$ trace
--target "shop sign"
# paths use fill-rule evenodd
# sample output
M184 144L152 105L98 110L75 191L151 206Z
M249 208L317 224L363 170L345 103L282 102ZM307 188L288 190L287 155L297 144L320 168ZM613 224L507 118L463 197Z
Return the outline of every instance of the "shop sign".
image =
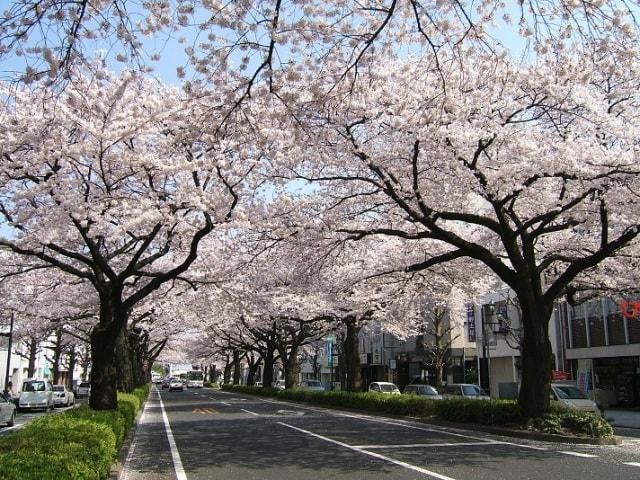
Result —
M552 372L552 381L561 381L568 380L569 378L569 374L570 373L562 371L554 370Z
M618 304L621 314L628 319L638 319L640 316L640 300L630 301L626 300L618 301Z
M475 314L474 304L467 304L467 331L468 339L471 343L476 341Z

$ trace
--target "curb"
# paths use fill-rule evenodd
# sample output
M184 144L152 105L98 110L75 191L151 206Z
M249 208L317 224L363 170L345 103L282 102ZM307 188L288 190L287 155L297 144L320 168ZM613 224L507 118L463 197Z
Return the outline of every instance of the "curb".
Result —
M296 405L311 405L331 410L335 410L346 411L352 413L362 413L378 417L410 420L425 424L454 428L464 430L477 431L510 437L544 441L558 443L581 444L588 445L623 445L623 440L619 436L600 438L569 436L531 431L511 429L502 427L497 427L473 424L449 422L432 418L425 418L379 412L318 404L314 403L298 402L276 397L255 395L246 393L242 395L249 395L260 398L273 398L279 401Z
M139 410L135 419L134 425L126 435L121 446L117 456L116 461L112 464L107 477L108 480L118 480L120 477L132 443L138 429L139 421L141 417L149 397L147 397Z

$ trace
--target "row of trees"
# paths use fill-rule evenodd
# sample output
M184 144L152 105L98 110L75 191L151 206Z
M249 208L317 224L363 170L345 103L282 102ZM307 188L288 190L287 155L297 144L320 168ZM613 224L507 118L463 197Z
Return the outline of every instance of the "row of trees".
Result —
M513 7L497 1L424 3L416 0L295 2L259 0L224 4L215 1L135 2L131 0L66 2L25 0L13 2L0 19L0 56L6 63L0 128L0 214L4 220L0 245L17 271L43 270L84 293L95 317L90 327L93 409L115 409L119 348L130 342L129 326L149 310L191 334L276 327L290 342L280 359L294 373L289 355L298 347L294 332L317 336L341 323L346 332L345 358L351 357L353 339L363 324L374 321L403 336L412 331L418 318L414 292L422 286L436 299L443 290L432 287L445 267L461 291L477 291L491 274L515 292L522 315L522 383L519 402L525 414L538 418L547 408L552 357L547 324L555 301L581 292L635 286L639 226L637 214L640 173L638 157L638 48L635 6L625 1L531 1ZM187 43L183 60L162 56L142 37L178 35ZM152 79L151 68L157 60L171 63L183 81L181 91ZM506 47L492 32L509 31L522 45ZM117 75L107 69L122 61L128 67ZM165 300L171 305L158 312L154 308ZM135 10L138 21L124 15ZM207 304L219 304L213 315Z

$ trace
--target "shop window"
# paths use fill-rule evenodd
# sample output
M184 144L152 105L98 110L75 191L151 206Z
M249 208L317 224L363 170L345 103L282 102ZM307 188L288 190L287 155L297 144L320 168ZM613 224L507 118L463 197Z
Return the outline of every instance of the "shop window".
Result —
M599 317L590 317L588 320L589 331L590 337L590 346L593 347L606 346L605 329L603 320Z
M585 326L585 318L576 318L571 322L573 342L573 348L583 348L587 347L587 340Z
M609 330L609 341L610 345L622 345L626 343L624 321L622 315L619 313L614 313L608 316Z

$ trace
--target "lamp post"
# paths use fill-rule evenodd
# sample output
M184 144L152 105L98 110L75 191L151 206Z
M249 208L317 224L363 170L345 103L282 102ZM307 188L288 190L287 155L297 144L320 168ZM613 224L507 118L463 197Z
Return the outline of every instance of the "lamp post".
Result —
M14 314L12 311L10 319L10 328L8 334L2 334L3 336L7 336L8 338L7 359L5 376L4 391L8 391L9 378L12 346L12 339L14 320Z

